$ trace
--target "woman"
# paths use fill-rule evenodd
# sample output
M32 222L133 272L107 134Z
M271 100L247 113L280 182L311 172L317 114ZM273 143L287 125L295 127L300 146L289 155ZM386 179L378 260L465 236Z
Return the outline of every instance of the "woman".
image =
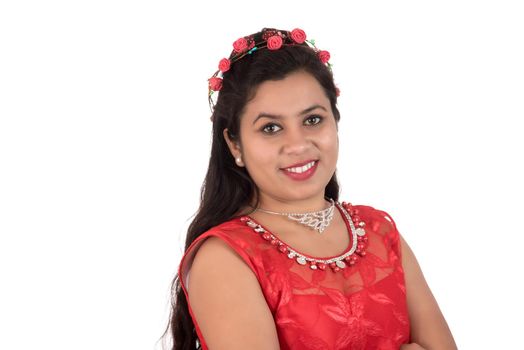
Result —
M235 40L230 58L220 60L218 71L209 79L209 98L212 109L213 135L210 163L202 190L201 205L188 230L184 256L173 285L175 303L170 324L174 342L173 349L193 349L199 344L206 349L455 349L454 340L411 250L398 232L392 218L385 212L369 206L339 202L339 187L335 173L338 155L338 123L340 116L336 105L338 90L334 84L328 52L317 49L302 30L285 31L265 28L260 32Z

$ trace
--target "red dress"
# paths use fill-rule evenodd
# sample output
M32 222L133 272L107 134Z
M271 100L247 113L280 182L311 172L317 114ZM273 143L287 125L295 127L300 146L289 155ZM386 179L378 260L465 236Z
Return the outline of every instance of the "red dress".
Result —
M405 284L401 258L399 235L394 222L387 213L369 206L337 203L337 207L345 221L350 237L350 244L342 254L335 257L317 258L298 252L278 238L278 233L269 231L249 217L238 217L212 228L197 238L183 256L179 269L179 275L187 301L186 276L194 255L200 244L209 236L218 237L228 244L243 260L255 274L274 318L281 349L309 350L364 349L398 350L401 345L410 342L410 325L407 310ZM188 302L189 308L202 348L208 349Z

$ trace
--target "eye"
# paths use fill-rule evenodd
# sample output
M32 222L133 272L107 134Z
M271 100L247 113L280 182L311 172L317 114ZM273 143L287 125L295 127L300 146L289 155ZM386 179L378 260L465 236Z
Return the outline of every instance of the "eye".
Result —
M305 124L308 125L314 125L318 124L322 122L323 117L316 115L312 115L305 119Z
M277 124L271 123L270 124L266 124L261 130L262 130L262 132L269 134L275 133L278 131L277 128L280 129L281 129Z

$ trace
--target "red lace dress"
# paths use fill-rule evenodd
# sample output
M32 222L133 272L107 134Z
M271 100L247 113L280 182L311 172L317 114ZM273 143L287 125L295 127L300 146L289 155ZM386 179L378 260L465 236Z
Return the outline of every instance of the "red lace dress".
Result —
M343 349L365 349L398 350L401 344L409 343L410 327L407 310L404 276L402 267L399 235L394 222L387 213L367 205L336 204L346 223L350 237L350 244L342 254L335 257L317 258L300 253L279 239L277 232L270 232L249 217L236 218L212 228L197 238L183 256L179 269L179 276L187 299L187 273L199 245L209 236L216 236L226 242L245 262L257 277L266 300L274 318L281 349L308 349L312 350ZM202 348L207 349L205 341L189 305L192 317Z

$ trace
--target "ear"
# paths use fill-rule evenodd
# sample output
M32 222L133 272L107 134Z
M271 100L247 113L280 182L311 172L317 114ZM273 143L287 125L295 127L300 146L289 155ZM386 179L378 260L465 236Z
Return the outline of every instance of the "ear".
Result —
M230 138L229 133L227 128L226 127L223 131L223 136L234 159L235 158L241 157L241 149L239 143L236 141L234 141Z

